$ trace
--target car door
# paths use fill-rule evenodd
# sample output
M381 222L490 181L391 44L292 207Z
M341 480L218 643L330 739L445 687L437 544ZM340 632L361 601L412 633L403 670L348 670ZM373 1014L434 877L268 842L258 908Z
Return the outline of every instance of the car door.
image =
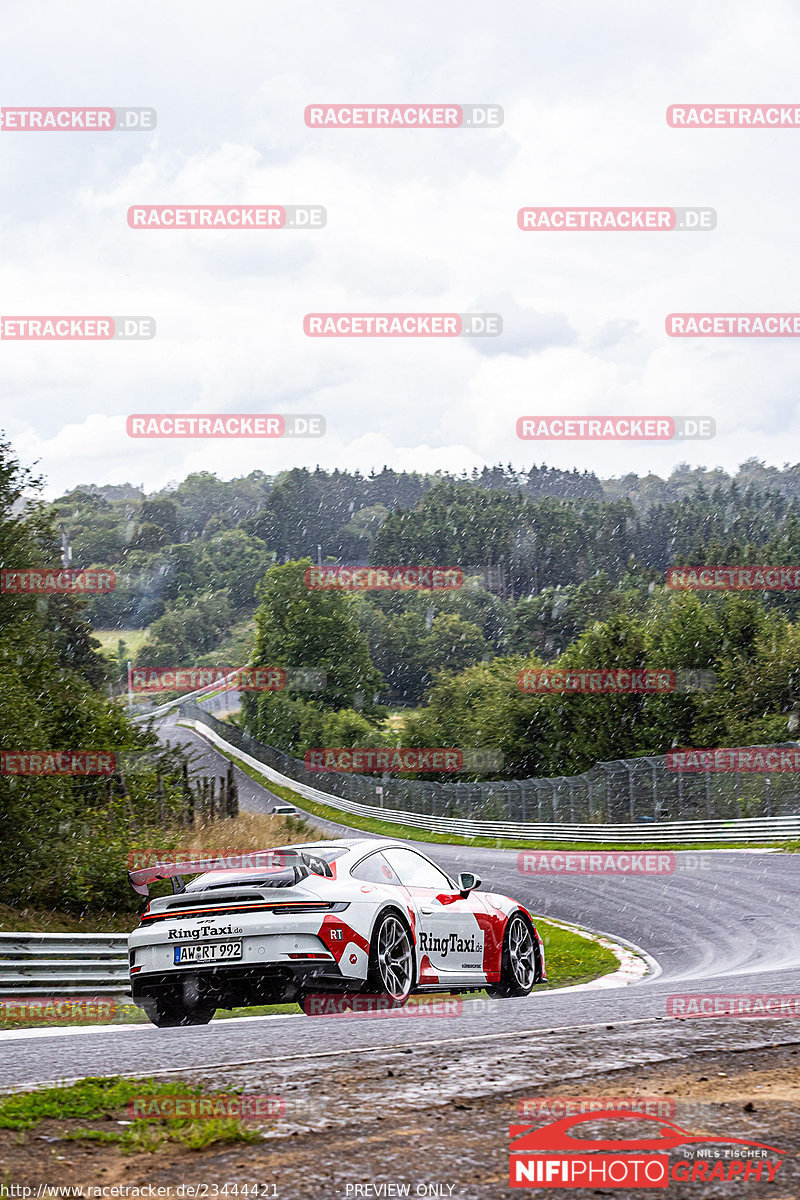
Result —
M437 867L422 855L410 849L393 847L382 852L410 896L417 916L417 939L420 962L419 979L420 984L477 984L485 982L484 965L484 931L476 916L476 911L484 912L472 895L462 897L452 881Z

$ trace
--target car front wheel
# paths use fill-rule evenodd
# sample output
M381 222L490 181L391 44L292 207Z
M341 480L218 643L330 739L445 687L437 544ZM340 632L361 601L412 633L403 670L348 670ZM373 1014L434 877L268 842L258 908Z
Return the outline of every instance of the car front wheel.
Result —
M536 975L536 957L532 930L520 913L515 913L507 923L503 946L500 982L486 989L490 995L504 998L525 996L531 993Z
M414 953L411 933L406 923L395 912L387 912L379 918L374 931L371 945L367 984L367 990L373 995L389 1001L392 1006L400 1007L406 1003L414 984Z

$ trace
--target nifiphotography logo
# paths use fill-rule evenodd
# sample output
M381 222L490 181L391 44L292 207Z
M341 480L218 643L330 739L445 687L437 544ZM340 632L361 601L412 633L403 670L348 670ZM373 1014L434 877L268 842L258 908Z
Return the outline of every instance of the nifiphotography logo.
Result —
M668 1119L631 1111L609 1110L567 1116L538 1128L532 1125L510 1125L510 1187L623 1189L668 1188L671 1182L773 1181L783 1161L784 1152L770 1145L725 1136L691 1133ZM649 1123L651 1135L617 1139L597 1139L573 1134L574 1127L600 1121ZM668 1151L681 1149L676 1162L671 1162Z

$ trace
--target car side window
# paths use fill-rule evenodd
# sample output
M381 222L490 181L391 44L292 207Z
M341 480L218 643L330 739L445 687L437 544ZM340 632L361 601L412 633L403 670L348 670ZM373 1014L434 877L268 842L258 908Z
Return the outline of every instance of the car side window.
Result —
M403 884L410 887L420 887L434 889L440 892L453 892L453 885L443 872L414 851L399 848L387 850L384 856L396 872Z
M400 885L401 881L382 853L374 853L363 860L352 869L351 876L358 880L371 883L389 885Z

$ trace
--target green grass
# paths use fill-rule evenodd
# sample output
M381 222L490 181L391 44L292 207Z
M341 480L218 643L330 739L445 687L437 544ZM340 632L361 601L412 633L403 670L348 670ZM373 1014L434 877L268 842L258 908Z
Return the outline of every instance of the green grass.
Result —
M116 655L119 640L123 640L126 644L126 656L133 660L147 640L148 629L94 629L91 635L99 641L103 652Z
M121 996L117 1000L117 1007L112 1018L108 1020L77 1019L65 1020L41 1018L26 1020L0 1017L0 1030L10 1030L52 1027L92 1027L98 1024L118 1025L122 1026L148 1023L143 1010L136 1006L131 1000ZM296 1003L287 1003L257 1006L250 1008L218 1009L214 1019L222 1019L269 1015L298 1015L302 1011Z
M143 1097L151 1098L170 1096L200 1096L202 1088L189 1086L182 1081L161 1082L152 1078L136 1079L88 1077L70 1086L45 1088L0 1097L0 1128L14 1130L30 1129L42 1120L76 1118L84 1119L101 1118L126 1110L128 1103Z
M202 1098L208 1095L200 1086L191 1086L182 1081L161 1081L150 1078L133 1079L89 1077L69 1086L43 1088L0 1098L0 1129L22 1132L34 1129L45 1120L68 1122L95 1120L106 1122L131 1120L128 1105L135 1101L173 1097ZM194 1119L190 1117L137 1117L119 1129L93 1128L82 1126L64 1128L60 1136L63 1141L91 1141L117 1144L124 1153L153 1152L167 1143L179 1143L192 1150L200 1150L213 1143L254 1142L262 1140L260 1127L231 1118ZM213 1094L235 1097L237 1092L221 1090Z
M89 1128L79 1128L65 1132L62 1136L62 1141L93 1141L108 1144L117 1144L123 1154L154 1153L167 1143L179 1143L191 1150L197 1151L213 1144L252 1143L262 1141L261 1130L248 1127L241 1121L228 1118L197 1121L171 1121L169 1127L162 1127L150 1121L133 1124L119 1132Z
M615 954L608 948L568 930L551 925L547 921L534 917L535 925L544 944L548 981L545 987L550 989L585 983L614 971L620 966Z
M96 911L84 918L71 914L32 907L19 909L0 903L0 932L93 933L127 933L138 925L138 917L136 913L113 913L105 911Z
M468 845L494 848L567 850L571 851L608 850L632 851L659 850L686 850L697 851L712 849L753 848L776 848L786 852L799 852L800 841L790 840L771 842L732 842L718 841L706 843L660 843L649 847L644 843L611 841L605 842L587 842L532 840L509 838L465 837L450 833L442 834L379 819L348 813L318 802L307 799L287 787L273 783L262 774L239 760L235 753L230 753L213 744L215 749L233 762L255 782L309 814L358 830L381 834L387 837L431 843Z

